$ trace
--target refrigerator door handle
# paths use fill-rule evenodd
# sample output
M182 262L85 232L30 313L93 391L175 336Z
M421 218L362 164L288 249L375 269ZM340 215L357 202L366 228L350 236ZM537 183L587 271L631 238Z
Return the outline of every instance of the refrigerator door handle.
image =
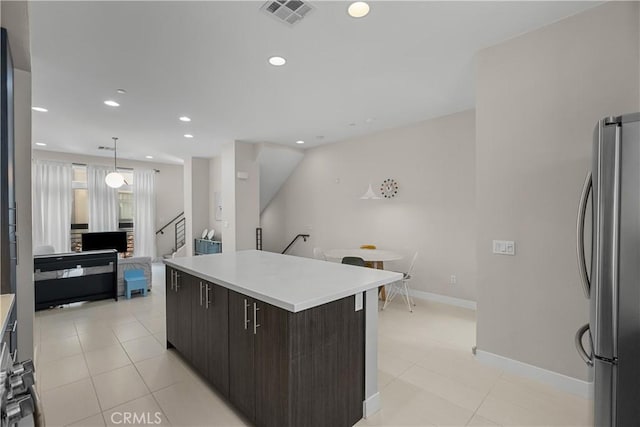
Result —
M589 331L589 323L580 328L577 332L575 336L575 345L578 352L580 356L583 360L588 366L593 366L594 362L593 361L593 353L587 353L582 344L582 338L585 333ZM589 337L591 340L590 336Z
M590 298L590 288L591 286L586 263L584 240L584 232L585 220L588 196L592 189L592 176L590 172L586 176L578 208L577 225L577 253L579 272L586 298Z

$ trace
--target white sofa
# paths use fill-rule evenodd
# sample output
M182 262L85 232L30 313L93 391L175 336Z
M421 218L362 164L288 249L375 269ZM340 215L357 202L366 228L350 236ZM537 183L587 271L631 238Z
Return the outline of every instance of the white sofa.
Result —
M144 275L147 280L148 291L152 289L152 261L151 257L131 257L127 258L122 258L118 260L118 269L117 273L118 287L118 296L124 296L124 271L132 269L140 269L144 271Z

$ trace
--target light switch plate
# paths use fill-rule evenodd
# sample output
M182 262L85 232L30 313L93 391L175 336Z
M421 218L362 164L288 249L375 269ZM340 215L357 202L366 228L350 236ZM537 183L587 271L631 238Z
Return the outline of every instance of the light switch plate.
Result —
M515 241L497 240L493 240L493 252L494 254L515 256Z

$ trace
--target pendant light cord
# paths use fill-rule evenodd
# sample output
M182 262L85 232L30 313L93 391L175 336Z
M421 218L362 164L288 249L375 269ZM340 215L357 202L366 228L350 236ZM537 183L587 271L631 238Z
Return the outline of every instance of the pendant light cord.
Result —
M116 137L112 137L112 138L114 141L114 172L117 172L117 142L118 138Z

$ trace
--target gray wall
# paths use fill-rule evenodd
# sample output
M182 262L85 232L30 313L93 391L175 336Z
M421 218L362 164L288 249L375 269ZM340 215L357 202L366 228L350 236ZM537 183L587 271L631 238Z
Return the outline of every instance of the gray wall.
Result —
M31 72L15 70L14 76L15 140L15 178L16 202L18 209L18 227L17 231L18 241L17 290L18 309L17 314L18 326L18 345L19 359L22 360L33 357L34 296L32 242L31 155Z
M575 222L579 195L589 164L593 127L601 117L639 110L638 3L611 2L483 51L477 56L477 137L476 156L478 234L477 240L478 282L477 340L479 349L581 379L587 379L587 370L573 346L573 337L577 329L588 320L588 308L579 283L575 251ZM516 240L516 257L492 255L491 239Z
M5 2L1 4L2 17L0 21L7 30L14 63L14 106L16 202L18 210L17 232L18 244L17 286L16 297L18 328L18 358L21 360L33 357L34 307L33 267L31 236L32 232L31 215L31 71L31 64L29 36L28 6L26 2Z
M306 150L303 159L262 214L261 223L264 230L264 249L280 253L296 234L307 232L312 236L307 244L299 240L290 253L311 257L313 247L334 248L351 248L374 243L378 248L399 251L404 255L404 260L385 264L385 269L406 269L414 252L420 252L411 286L418 290L471 300L476 298L475 223L475 113L471 110L401 128L386 131L339 143ZM399 184L398 197L388 200L360 200L370 183L378 193L382 181L393 177ZM457 284L449 285L450 275L457 275Z
M152 162L145 162L123 159L118 159L118 165L123 167L145 169L156 169L160 171L156 176L156 229L164 225L178 214L184 210L183 166ZM113 166L113 159L106 157L90 156L79 154L64 153L40 150L33 150L33 158L71 162L85 164L106 165ZM172 225L164 235L158 235L156 243L158 256L169 253L174 244L174 234Z

